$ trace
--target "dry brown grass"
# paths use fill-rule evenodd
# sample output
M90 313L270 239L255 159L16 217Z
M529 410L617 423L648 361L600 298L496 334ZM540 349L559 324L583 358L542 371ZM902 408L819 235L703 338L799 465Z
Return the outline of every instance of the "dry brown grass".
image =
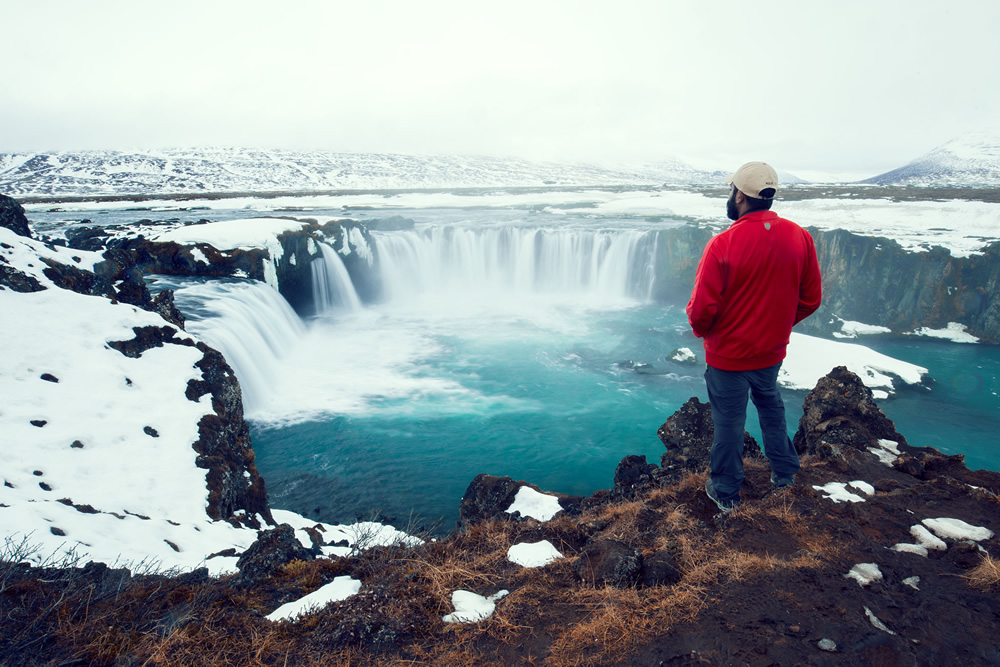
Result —
M565 627L553 640L546 664L556 667L568 667L577 665L618 663L655 637L665 635L678 624L694 620L706 605L705 590L696 586L680 584L671 588L659 587L644 589L620 589L612 587L577 589L567 596L566 604L579 612L580 620Z
M992 558L989 554L985 554L979 564L964 575L962 575L969 585L979 590L988 591L995 589L1000 588L1000 560Z

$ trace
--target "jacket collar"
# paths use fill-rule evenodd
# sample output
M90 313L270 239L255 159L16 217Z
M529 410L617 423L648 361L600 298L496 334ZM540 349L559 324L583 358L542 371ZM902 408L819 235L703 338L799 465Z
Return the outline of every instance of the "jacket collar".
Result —
M745 222L761 221L761 222L778 218L777 213L771 210L764 210L762 211L753 211L744 215L730 225L733 226Z

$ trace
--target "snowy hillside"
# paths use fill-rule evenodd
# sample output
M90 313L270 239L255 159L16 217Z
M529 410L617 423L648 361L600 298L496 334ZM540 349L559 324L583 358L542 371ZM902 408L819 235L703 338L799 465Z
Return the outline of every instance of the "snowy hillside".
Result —
M665 183L716 183L724 174L700 171L673 159L635 167L605 167L583 164L539 163L510 158L454 156L421 156L217 148L213 149L171 149L137 152L99 151L25 154L0 154L0 192L12 197L274 191L318 191L338 189L388 189L567 185L659 185Z
M965 134L936 148L923 156L902 167L868 179L862 182L883 185L950 186L966 186L997 187L1000 183L1000 133L977 132Z

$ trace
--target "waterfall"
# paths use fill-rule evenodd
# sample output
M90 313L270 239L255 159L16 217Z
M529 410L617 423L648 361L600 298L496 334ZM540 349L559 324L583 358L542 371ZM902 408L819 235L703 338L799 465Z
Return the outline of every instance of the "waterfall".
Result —
M305 327L295 312L278 292L264 283L253 281L214 281L180 288L175 291L175 301L187 318L186 329L220 351L233 368L242 388L245 412L250 415L266 401L272 385L279 372L283 356L296 346L305 334Z
M511 226L496 228L466 228L450 226L431 226L421 229L396 232L372 232L377 244L382 284L387 299L392 300L429 292L456 292L536 294L560 294L572 297L649 300L655 274L657 232L647 230L615 230L528 228Z
M346 268L339 254L326 243L319 243L323 257L315 259L311 264L313 293L315 314L321 315L332 310L358 311L362 305Z

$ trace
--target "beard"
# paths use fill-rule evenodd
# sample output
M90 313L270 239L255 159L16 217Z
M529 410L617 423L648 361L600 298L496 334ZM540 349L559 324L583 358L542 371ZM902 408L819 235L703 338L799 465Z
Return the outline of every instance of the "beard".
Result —
M735 197L736 191L734 190L730 195L726 205L727 216L730 220L735 221L739 218L739 213L737 209L735 201Z

